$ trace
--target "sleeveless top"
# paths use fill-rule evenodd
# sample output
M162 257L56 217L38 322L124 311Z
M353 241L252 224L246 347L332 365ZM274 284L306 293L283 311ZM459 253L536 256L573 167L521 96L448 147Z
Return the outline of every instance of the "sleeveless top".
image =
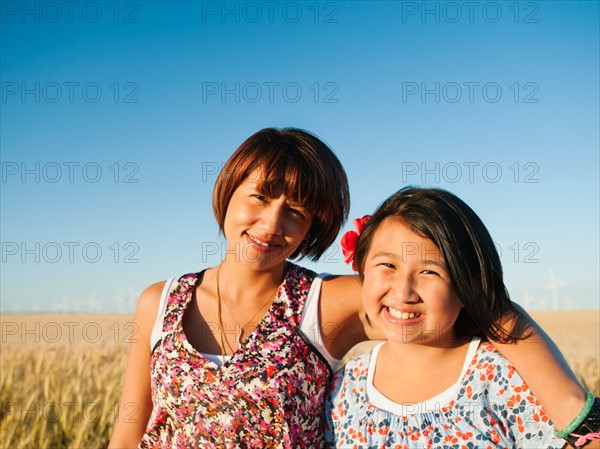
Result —
M320 300L320 293L323 280L330 275L327 273L321 273L313 279L305 300L299 327L300 331L312 345L327 361L334 372L335 372L341 361L330 354L327 349L322 335L320 329L320 314L319 310ZM159 307L159 311L152 330L149 347L151 352L162 338L163 324L167 301L172 290L179 280L178 276L168 279L165 283L161 296ZM229 360L230 355L220 355L216 354L200 353L216 363L220 366L224 360Z
M162 338L154 349L151 360L151 382L153 409L139 448L193 447L202 448L320 448L323 443L322 418L326 387L332 374L329 364L298 329L307 293L315 276L314 272L289 263L289 269L272 305L259 324L237 351L220 367L194 349L187 340L182 325L182 317L191 300L199 273L183 275L168 297L163 323Z
M553 425L537 400L511 364L491 344L474 337L464 361L462 371L455 384L444 391L422 402L402 404L393 401L380 392L374 384L374 377L379 351L383 343L378 344L372 351L350 361L334 375L326 407L325 437L328 448L399 448L408 449L439 448L491 449L528 448L561 449L566 441L554 437Z

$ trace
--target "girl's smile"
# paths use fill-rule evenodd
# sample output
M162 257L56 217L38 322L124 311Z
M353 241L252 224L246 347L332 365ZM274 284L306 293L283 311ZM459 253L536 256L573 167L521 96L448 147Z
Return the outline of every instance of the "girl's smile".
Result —
M424 319L424 315L422 313L411 311L404 311L388 306L383 308L384 315L387 320L395 324L409 325L419 323Z
M453 335L451 331L461 309L461 303L456 295L441 253L437 247L428 239L416 233L400 219L388 218L382 222L373 237L366 259L364 271L363 301L367 314L390 342L429 344L435 342L438 346L441 340L449 341Z

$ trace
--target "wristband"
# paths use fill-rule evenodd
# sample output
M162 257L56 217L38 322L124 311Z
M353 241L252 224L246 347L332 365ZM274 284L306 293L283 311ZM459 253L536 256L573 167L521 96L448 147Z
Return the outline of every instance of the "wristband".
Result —
M595 401L594 395L588 391L586 398L584 406L576 417L561 431L555 429L555 436L558 438L564 439L572 433L585 421L589 414Z
M600 398L594 398L592 394L588 392L588 399L585 406L579 414L583 416L576 428L572 430L568 436L563 437L570 446L577 448L585 446L589 441L600 441ZM592 398L591 405L588 408L590 396ZM563 432L567 430L566 428Z

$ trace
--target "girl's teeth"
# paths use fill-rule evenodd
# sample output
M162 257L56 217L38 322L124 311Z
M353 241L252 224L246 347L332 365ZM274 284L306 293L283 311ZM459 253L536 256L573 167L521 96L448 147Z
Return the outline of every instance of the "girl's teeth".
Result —
M398 310L394 309L388 307L388 310L391 316L395 318L407 320L405 319L413 319L418 317L421 315L418 313L414 313L402 312Z

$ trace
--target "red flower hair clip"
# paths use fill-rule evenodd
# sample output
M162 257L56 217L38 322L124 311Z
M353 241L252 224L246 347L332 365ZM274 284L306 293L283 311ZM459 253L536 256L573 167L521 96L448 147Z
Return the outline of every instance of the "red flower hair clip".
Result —
M355 257L355 253L358 240L361 233L366 222L371 219L371 215L366 215L361 218L358 218L352 221L357 231L351 230L344 234L341 239L341 245L342 251L344 255L344 260L346 264L352 262L352 268L354 271L358 271L356 264Z

